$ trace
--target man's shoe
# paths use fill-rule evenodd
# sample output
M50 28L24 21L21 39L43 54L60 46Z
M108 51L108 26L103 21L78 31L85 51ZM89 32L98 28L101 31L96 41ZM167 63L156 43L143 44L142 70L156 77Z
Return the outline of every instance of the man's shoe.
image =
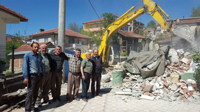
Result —
M94 95L90 96L93 98L96 96Z
M79 101L80 101L80 98L76 97L78 98L73 98L74 100Z
M102 94L98 94L98 96L102 97Z
M66 103L69 103L70 101L70 99L66 99Z
M88 99L86 98L81 99L86 102L88 102Z
M59 96L57 99L60 103L61 100Z
M45 101L42 103L49 103L49 101Z
M41 108L42 104L41 102L37 102L36 104L39 108L40 106Z
M54 103L57 99L55 98L53 98Z

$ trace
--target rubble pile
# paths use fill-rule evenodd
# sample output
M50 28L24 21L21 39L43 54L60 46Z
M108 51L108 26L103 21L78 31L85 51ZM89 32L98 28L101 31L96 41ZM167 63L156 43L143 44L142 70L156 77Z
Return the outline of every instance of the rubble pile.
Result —
M192 55L188 52L183 53L185 52L181 49L177 50L177 51L174 49L170 49L169 52L168 56L168 60L166 62L167 68L166 66L165 75L167 76L171 74L172 76L172 74L175 75L181 75L185 73L186 71L190 69L190 64L192 60L191 57Z
M125 73L122 85L112 89L116 96L117 95L121 96L122 100L129 99L134 97L138 99L157 100L163 100L172 102L173 101L186 101L195 102L199 100L200 98L200 93L196 91L198 90L197 85L195 81L191 79L184 80L180 79L180 76L190 69L190 63L192 62L191 55L189 52L185 52L181 49L177 50L173 49L170 49L168 54L168 58L165 63L166 66L164 74L160 76L149 77L145 79L143 79L141 75L135 75L129 72ZM107 76L111 76L109 77L112 81L112 72L115 68L119 68L123 69L122 65L123 64L119 63L117 65L112 68L108 68L107 71ZM103 83L102 87L111 87L111 83L107 80L107 86L105 82Z

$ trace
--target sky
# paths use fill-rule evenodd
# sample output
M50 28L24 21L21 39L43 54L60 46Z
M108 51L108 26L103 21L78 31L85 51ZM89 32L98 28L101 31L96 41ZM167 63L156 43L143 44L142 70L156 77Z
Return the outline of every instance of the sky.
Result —
M26 36L39 32L39 29L49 30L58 27L58 16L59 0L0 0L0 4L2 4L7 7L23 15L29 19L28 22L22 22L19 24L7 24L6 29L6 33L9 34L13 35L17 33L21 35L24 35L24 31L26 31L25 37ZM98 17L95 13L90 4L88 0L66 0L66 28L69 23L74 22L82 26L83 26L82 22L85 22L93 20L98 19ZM197 8L200 4L200 0L152 0L155 2L169 15L171 19L181 18L185 17L186 18L190 17L190 16L192 12L192 8ZM133 6L139 3L142 0L90 0L96 11L101 18L102 14L106 12L115 14L119 17L129 9ZM140 21L146 25L149 21L154 20L150 15L144 14L136 19ZM142 4L138 6L137 5L136 9L144 5Z

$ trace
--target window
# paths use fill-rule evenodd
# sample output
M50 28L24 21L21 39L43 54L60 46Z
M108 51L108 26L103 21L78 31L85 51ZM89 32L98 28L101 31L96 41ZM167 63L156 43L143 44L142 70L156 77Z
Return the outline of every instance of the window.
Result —
M39 39L35 39L37 40L35 41L39 43Z
M100 27L102 27L102 24L100 24Z
M99 24L97 24L97 27L99 27Z
M95 25L90 25L90 28L95 28Z
M44 41L47 42L48 42L48 38L44 38Z

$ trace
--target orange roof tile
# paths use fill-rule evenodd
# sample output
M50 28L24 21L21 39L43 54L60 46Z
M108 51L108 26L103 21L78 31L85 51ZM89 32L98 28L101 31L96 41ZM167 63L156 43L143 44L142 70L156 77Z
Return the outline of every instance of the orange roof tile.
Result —
M12 15L13 16L14 16L20 19L20 21L27 22L28 20L29 19L19 13L14 11L15 10L12 10L5 6L1 4L0 5L0 11L3 11Z
M78 37L82 38L86 38L91 39L91 37L78 33L68 29L65 29L65 35L68 36ZM30 35L28 36L31 37L43 35L45 35L49 34L47 35L52 34L58 34L58 28L56 28L49 30L45 31Z
M24 44L22 45L16 49L15 50L14 52L25 51L31 51L31 45L29 44ZM39 45L46 44L50 42L42 42L40 43L39 44Z
M132 32L125 31L121 30L119 30L118 33L126 37L139 38L143 39L146 38L142 36L134 33Z
M84 24L89 23L100 22L104 20L105 19L101 18L99 19L86 22L82 23Z

